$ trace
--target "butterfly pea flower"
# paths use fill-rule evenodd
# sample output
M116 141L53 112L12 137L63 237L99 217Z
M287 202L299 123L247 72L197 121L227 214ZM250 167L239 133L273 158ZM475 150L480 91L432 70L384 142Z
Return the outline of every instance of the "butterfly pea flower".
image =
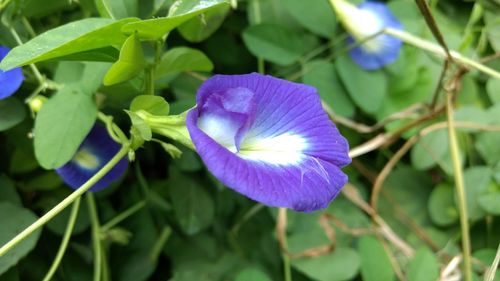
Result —
M295 83L269 76L254 73L242 75L217 75L205 81L197 92L197 106L189 111L186 118L186 124L192 141L198 153L210 172L228 187L254 200L269 206L290 208L299 211L312 211L326 207L347 182L347 177L340 169L352 161L348 155L348 144L322 108L320 99L315 88L307 85Z
M15 93L19 88L23 82L24 78L22 71L22 68L18 67L7 71L0 70L0 100L8 97ZM9 53L10 49L4 46L0 46L0 60L1 62L8 53Z
M61 167L56 169L56 171L66 184L76 190L93 176L119 151L121 146L110 137L107 131L103 126L96 124L90 131L71 160ZM128 164L127 158L122 158L114 167L91 188L90 191L98 191L102 190L118 179L126 171Z
M374 38L368 38L380 32L385 28L402 29L402 25L385 4L376 2L364 2L357 6L357 7L343 0L330 0L337 14L339 19L349 34L349 36L347 40L349 44L365 40L362 44L350 50L349 53L354 62L364 69L373 70L380 68L395 61L398 57L402 44L401 40L385 34L376 35Z

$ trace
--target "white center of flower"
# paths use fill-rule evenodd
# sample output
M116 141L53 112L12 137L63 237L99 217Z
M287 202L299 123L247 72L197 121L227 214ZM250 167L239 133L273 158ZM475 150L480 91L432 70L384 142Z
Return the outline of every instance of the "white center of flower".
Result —
M78 165L83 168L88 169L95 169L99 167L100 162L98 158L88 150L84 148L83 148L78 151L77 152L73 158L73 161Z
M256 137L243 140L238 155L245 159L257 161L261 161L273 164L282 165L297 164L304 156L303 152L308 146L306 139L299 135L286 133L281 135L267 138L260 138Z
M237 124L229 119L225 118L212 114L205 114L198 119L197 126L201 130L209 136L218 143L233 152L236 152L235 140L235 136L237 132L238 128Z

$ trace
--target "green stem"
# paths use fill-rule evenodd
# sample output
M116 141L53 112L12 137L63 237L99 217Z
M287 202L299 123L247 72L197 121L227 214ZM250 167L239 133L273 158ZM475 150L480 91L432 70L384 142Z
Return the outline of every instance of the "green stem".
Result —
M100 225L98 216L97 209L94 198L92 193L87 193L86 197L87 201L89 215L91 224L92 234L93 249L94 255L94 276L93 281L100 281L101 279L102 269L101 262L103 255L100 234Z
M459 208L462 242L462 251L464 267L464 280L468 281L472 280L471 256L471 252L469 232L468 214L466 200L465 189L458 145L453 116L452 92L447 92L447 101L446 105L447 109L447 117L449 138L450 150L453 166L456 190L457 194Z
M11 249L44 225L66 208L68 206L74 202L87 191L105 175L125 156L126 156L129 150L129 144L125 143L114 157L93 176L79 188L72 193L62 201L32 224L0 248L0 257L4 256Z
M78 213L81 199L77 198L73 204L67 226L60 246L57 254L49 270L43 279L43 281L50 281L55 273L61 262L65 252L69 243L70 238L74 228Z
M145 206L146 206L146 202L147 201L143 200L138 202L112 219L104 225L101 228L101 232L104 233L108 231L120 223L134 214L140 210Z
M172 232L172 230L169 226L165 226L162 231L159 237L153 247L150 253L150 260L154 262L157 261L166 243Z
M484 280L487 281L493 281L495 278L496 273L498 266L500 262L500 245L499 243L497 250L496 255L492 264L489 268L486 273L486 275Z
M388 34L401 40L404 42L424 50L426 50L434 54L443 58L447 58L446 51L440 46L429 41L420 38L401 30L389 28L384 29L384 33ZM493 69L473 60L463 56L459 53L450 49L450 54L454 61L468 67L476 69L495 78L500 79L500 72L498 72Z

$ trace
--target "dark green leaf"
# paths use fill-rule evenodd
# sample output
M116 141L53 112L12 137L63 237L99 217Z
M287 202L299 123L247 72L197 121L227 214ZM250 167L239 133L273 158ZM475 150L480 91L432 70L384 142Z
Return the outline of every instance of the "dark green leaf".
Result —
M257 268L247 268L242 271L236 276L235 281L271 281L272 279L265 273Z
M21 199L19 195L16 190L16 188L13 182L8 178L4 175L0 174L0 202L5 202L3 201L9 202L16 205L21 205Z
M455 193L452 185L445 184L441 184L434 189L431 194L428 204L428 208L429 214L433 222L440 226L448 226L455 223L458 219L458 211L455 205L454 199Z
M25 106L15 97L11 97L0 101L0 131L4 131L11 128L16 125L23 121L26 115Z
M464 171L464 180L466 196L466 200L468 212L468 215L471 220L477 220L483 217L485 213L478 203L478 199L480 195L486 192L492 179L493 172L489 167L481 166L476 166L469 168Z

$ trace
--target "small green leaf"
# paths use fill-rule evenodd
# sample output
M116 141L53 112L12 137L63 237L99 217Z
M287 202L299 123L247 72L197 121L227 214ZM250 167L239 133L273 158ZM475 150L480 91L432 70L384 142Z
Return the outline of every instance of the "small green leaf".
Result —
M480 194L477 199L478 201L479 206L488 213L491 214L496 215L500 215L500 185L494 182L491 182L488 187L487 190Z
M213 70L213 64L209 58L202 52L198 50L190 48L184 47L176 47L178 48L173 48L166 52L162 57L156 69L155 74L157 78L171 74L186 71L204 71L208 72Z
M335 113L345 117L352 117L355 112L355 107L341 83L338 76L334 65L328 61L322 60L315 60L317 61L312 61L304 65L303 72L304 70L303 82L316 87L322 99Z
M476 166L469 168L464 171L464 180L466 196L466 200L469 218L474 221L482 218L485 214L484 210L480 206L478 200L481 194L483 194L487 191L493 176L493 171L489 167L483 166Z
M476 139L475 146L477 150L481 156L487 163L491 165L495 165L496 163L500 162L500 146L498 145L500 142L500 134L497 132L483 132L478 134Z
M25 106L15 97L10 97L6 99L0 100L0 132L7 130L13 127L23 121L26 115Z
M487 92L489 97L493 103L500 103L500 79L494 78L490 78L487 83L486 86Z
M430 198L428 202L428 208L429 214L433 222L440 226L448 226L454 224L458 219L458 212L455 203L454 198L455 194L454 191L453 186L446 184L441 184L434 189L431 194Z
M292 259L292 266L306 275L315 280L322 281L336 281L349 280L356 276L358 273L360 265L360 259L357 252L349 248L338 247L330 253L316 257L311 257L295 259ZM387 279L378 279L382 281Z
M35 149L35 155L41 166L47 169L52 169L60 167L72 159L78 148L94 124L97 114L97 109L92 96L84 93L78 84L70 84L65 86L55 94L55 96L48 100L41 109L36 118L34 131L35 135L34 145Z
M229 6L229 2L222 0L205 0L201 1L185 0L179 0L172 5L168 18L166 17L144 20L137 22L124 25L121 31L127 34L131 34L134 32L138 32L138 36L142 39L149 39L151 40L160 38L190 19L203 13L220 8Z
M163 97L150 95L139 95L132 101L130 106L130 110L134 112L141 110L143 110L151 114L156 115L163 115L165 116L169 114L169 105Z
M224 20L230 9L230 6L224 6L219 9L210 10L204 13L197 17L195 17L184 23L177 28L179 32L187 41L196 43L204 40L210 37L222 24Z
M284 0L283 4L293 17L295 19L306 28L312 32L318 35L329 39L333 38L336 27L336 19L335 14L332 9L327 0L306 1L302 0Z
M409 281L420 281L437 280L439 276L439 265L437 261L436 257L431 251L424 247L419 249L411 261L409 265L408 278Z
M372 114L378 111L386 97L387 91L387 79L383 72L379 71L367 71L362 69L357 65L347 56L342 56L337 59L336 66L338 73L352 100L364 111Z
M446 130L437 130L423 136L412 149L411 154L412 166L419 170L425 170L433 167L438 163L442 169L449 174L452 174L453 169L448 144L448 134Z
M113 64L106 74L104 78L103 84L106 86L117 84L131 79L143 71L146 64L144 57L142 48L140 40L138 38L136 33L134 33L126 40L122 47L118 61Z
M365 281L374 281L383 280L390 281L395 279L395 274L390 260L384 248L380 242L375 238L371 236L362 236L359 241L359 251L361 258L361 275Z
M69 23L43 33L22 45L15 48L4 58L0 64L0 69L7 70L16 67L69 55L101 48L113 45L121 45L128 38L120 32L121 27L125 24L139 20L132 18L115 21L110 19L96 18L89 18Z
M311 49L315 44L316 39L312 36L294 32L282 26L273 24L269 24L265 23L251 26L244 30L243 35L244 42L250 52L255 56L283 66L291 64L299 60L302 55Z
M140 117L135 113L130 111L126 111L129 116L130 116L132 124L135 129L134 134L137 133L141 140L136 140L139 142L133 147L136 148L142 146L143 140L148 141L152 139L152 132L150 126Z
M179 224L186 233L190 235L196 234L210 225L214 218L214 203L205 189L205 186L201 185L196 179L171 169L171 177L168 182L169 184L169 192L172 202L173 208Z
M9 202L0 202L0 214L5 214L0 217L0 223L2 230L0 233L0 245L5 245L9 240L13 238L25 228L32 224L38 217L29 210L15 205ZM18 261L30 252L35 246L41 233L40 229L29 236L5 254L4 256L0 257L0 275L5 272L11 267L18 263Z

